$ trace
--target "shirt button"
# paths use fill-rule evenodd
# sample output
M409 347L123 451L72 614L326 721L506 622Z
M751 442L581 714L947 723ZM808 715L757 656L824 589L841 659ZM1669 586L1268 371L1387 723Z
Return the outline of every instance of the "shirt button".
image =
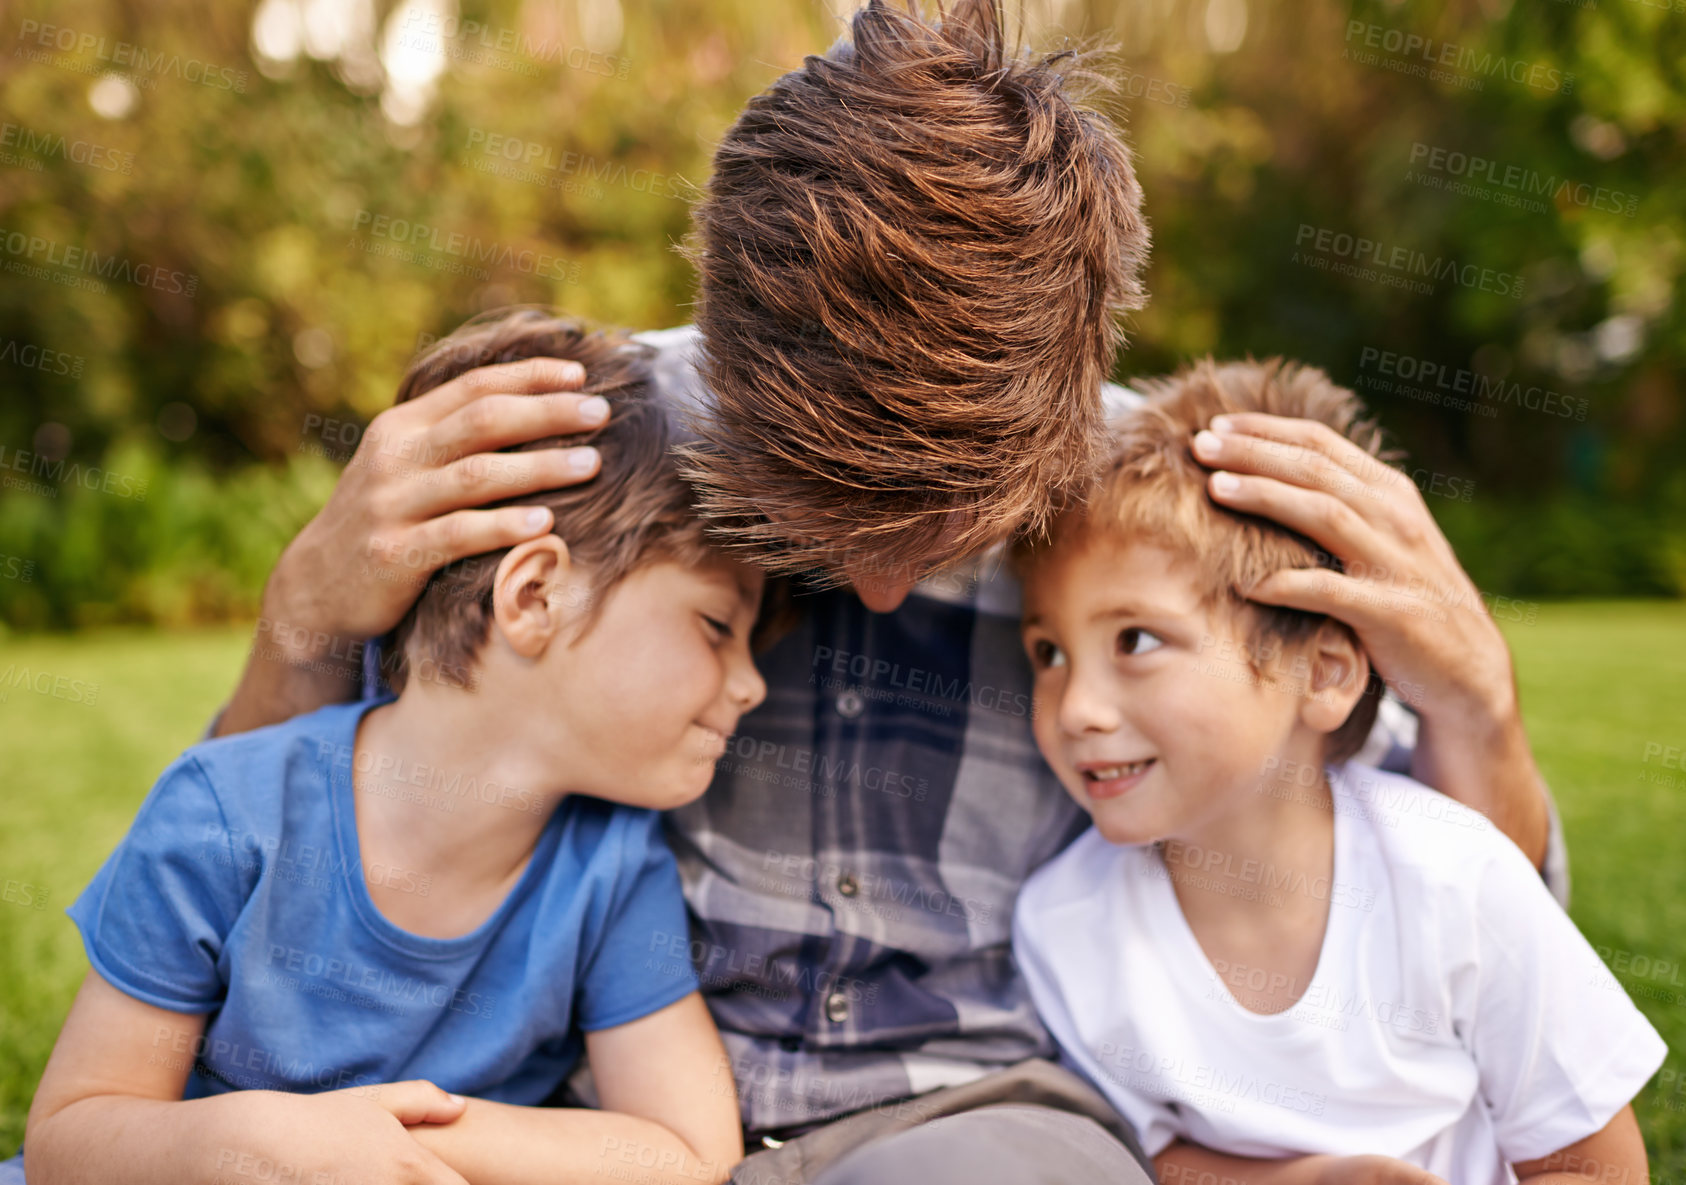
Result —
M845 996L839 992L834 992L827 997L825 1004L826 1016L832 1023L841 1023L847 1019L849 1012L848 1002Z
M837 889L844 897L854 897L859 889L858 883L852 875L844 873L837 882Z
M836 709L838 714L846 718L853 719L861 715L865 705L863 697L855 689L848 689L838 695L836 703Z

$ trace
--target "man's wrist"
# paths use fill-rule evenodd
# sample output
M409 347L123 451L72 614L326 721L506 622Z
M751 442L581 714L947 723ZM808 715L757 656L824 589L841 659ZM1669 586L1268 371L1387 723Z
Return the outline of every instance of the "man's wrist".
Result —
M337 677L360 677L363 651L369 640L341 632L334 624L323 619L320 597L321 577L295 582L291 577L294 566L305 563L297 549L303 535L284 551L270 577L261 600L253 652L260 658Z
M1533 756L1513 687L1508 695L1490 698L1485 706L1458 713L1422 713L1411 769L1415 778L1481 814L1522 849L1537 868L1544 862L1551 828L1546 788Z

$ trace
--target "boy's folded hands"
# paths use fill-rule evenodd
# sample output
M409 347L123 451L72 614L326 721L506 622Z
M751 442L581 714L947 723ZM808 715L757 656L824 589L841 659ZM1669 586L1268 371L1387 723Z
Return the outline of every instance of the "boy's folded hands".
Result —
M349 1096L370 1101L387 1111L407 1128L421 1124L445 1124L460 1118L468 1103L464 1097L447 1092L431 1082L419 1079L385 1084L358 1086L328 1093L328 1097Z
M220 1142L212 1157L218 1178L225 1181L276 1179L300 1182L356 1182L360 1185L469 1185L468 1181L410 1133L415 1125L449 1123L461 1115L466 1104L426 1081L410 1081L308 1095L271 1091L237 1091L208 1100L226 1104L232 1139Z

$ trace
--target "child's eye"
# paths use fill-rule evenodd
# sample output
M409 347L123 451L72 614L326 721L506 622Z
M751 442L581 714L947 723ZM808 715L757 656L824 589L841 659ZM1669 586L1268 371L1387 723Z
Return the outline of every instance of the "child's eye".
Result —
M733 635L731 624L704 615L704 619L707 624L715 633L719 640L730 639Z
M1140 655L1156 650L1164 644L1162 640L1147 630L1133 627L1121 631L1118 640L1120 651L1127 655Z
M1032 644L1032 658L1034 666L1040 669L1065 665L1065 656L1062 650L1055 644L1046 640L1039 640Z

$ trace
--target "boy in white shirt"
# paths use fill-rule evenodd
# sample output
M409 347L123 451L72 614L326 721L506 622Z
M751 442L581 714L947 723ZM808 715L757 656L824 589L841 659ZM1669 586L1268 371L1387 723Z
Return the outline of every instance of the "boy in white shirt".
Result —
M1270 413L1319 422L1343 439L1327 483L1409 481L1378 459L1380 434L1354 397L1316 370L1278 363L1206 363L1151 387L1147 407L1115 425L1115 452L1088 504L1063 516L1050 541L1024 541L1015 553L1024 578L1023 640L1035 671L1035 730L1042 754L1095 825L1026 883L1015 912L1014 948L1039 1010L1064 1053L1134 1125L1163 1182L1224 1178L1287 1185L1388 1181L1474 1185L1594 1177L1634 1185L1647 1181L1646 1153L1629 1104L1667 1051L1516 848L1484 818L1408 779L1350 762L1373 723L1381 686L1350 629L1327 618L1246 602L1244 591L1273 571L1335 563L1298 534L1217 508L1189 451L1192 436L1216 416Z

